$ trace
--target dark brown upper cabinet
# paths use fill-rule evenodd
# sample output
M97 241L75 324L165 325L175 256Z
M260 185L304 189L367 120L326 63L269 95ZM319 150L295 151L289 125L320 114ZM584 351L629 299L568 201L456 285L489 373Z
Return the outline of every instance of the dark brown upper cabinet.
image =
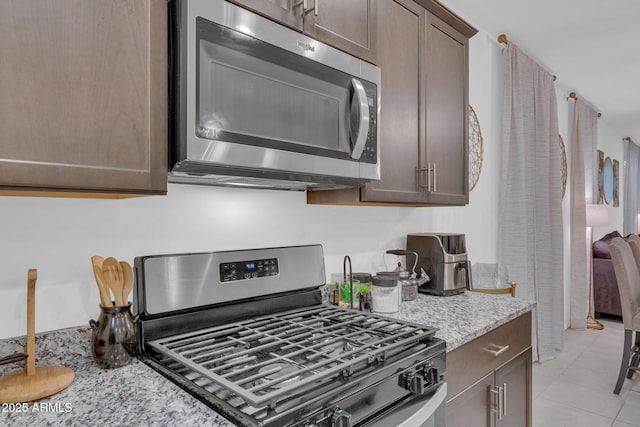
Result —
M0 4L0 80L2 84L2 101L0 105L0 194L105 196L110 197L167 193L167 0L37 0L3 0Z
M287 26L299 31L303 31L303 18L304 12L302 0L230 0L230 1Z
M324 191L311 191L306 194L308 203L412 206L465 205L468 200L468 40L476 33L475 29L435 1L379 0L377 7L379 21L377 42L378 65L381 69L381 103L379 125L381 179L355 189Z
M426 203L448 205L465 205L468 201L468 38L432 14L427 14L426 31L426 72L425 85L426 93L425 154L422 159L423 171L421 177L422 186L426 183L424 195Z
M376 64L377 6L378 0L235 0L231 0L238 4L273 20L302 32L311 37L372 63Z

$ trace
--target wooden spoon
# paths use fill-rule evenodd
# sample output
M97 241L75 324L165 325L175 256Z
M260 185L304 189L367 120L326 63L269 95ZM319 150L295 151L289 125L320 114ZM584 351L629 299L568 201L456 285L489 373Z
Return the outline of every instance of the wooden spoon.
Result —
M108 287L105 283L103 277L102 267L104 260L101 256L92 256L91 258L94 275L94 277L98 286L101 303L102 307L109 307L113 306L113 301L111 298Z
M131 265L125 261L121 261L120 264L122 269L124 282L123 287L122 297L124 302L124 305L128 304L129 300L129 294L133 287L133 271Z
M122 298L124 281L122 268L117 259L110 257L105 259L103 263L102 270L104 279L107 285L113 294L116 306L121 306L125 305Z
M96 255L91 257L92 264L98 267L102 270L102 266L104 262L104 258L100 256Z
M98 286L100 297L102 307L109 307L113 306L113 302L110 295L108 286L103 282L103 273L101 269L94 265L92 266L94 274L94 277Z

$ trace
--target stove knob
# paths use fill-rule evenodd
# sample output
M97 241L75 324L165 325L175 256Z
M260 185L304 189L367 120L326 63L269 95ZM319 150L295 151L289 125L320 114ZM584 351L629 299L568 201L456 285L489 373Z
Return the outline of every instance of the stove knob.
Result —
M438 384L440 381L440 372L438 367L434 366L428 366L424 368L423 375L429 386Z
M406 372L401 374L399 378L398 385L411 392L417 395L423 394L425 390L425 378L419 374L414 372Z
M351 427L351 414L339 408L333 412L332 418L332 422L331 427Z

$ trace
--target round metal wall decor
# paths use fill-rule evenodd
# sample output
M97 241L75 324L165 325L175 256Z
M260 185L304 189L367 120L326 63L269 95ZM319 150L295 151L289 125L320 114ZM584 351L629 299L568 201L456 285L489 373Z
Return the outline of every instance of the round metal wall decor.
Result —
M469 191L473 190L477 183L481 172L483 160L483 140L479 122L476 114L472 106L469 104L469 175Z
M562 199L563 199L566 191L567 177L567 161L566 150L565 145L561 136L559 134L559 146L561 154L561 171Z

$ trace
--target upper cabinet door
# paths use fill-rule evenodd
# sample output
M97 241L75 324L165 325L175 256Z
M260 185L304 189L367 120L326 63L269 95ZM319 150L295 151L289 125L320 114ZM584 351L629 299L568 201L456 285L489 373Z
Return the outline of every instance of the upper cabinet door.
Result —
M167 0L80 1L76 0L2 0L0 4L0 80L2 84L2 101L0 105L0 190L133 194L162 194L166 192L167 172Z
M308 7L304 13L304 32L310 36L367 61L376 64L376 34L378 14L376 12L378 0L308 0Z
M431 14L428 14L426 36L426 151L424 161L431 169L431 185L426 194L428 203L451 205L463 205L468 203L468 58L468 39L450 26Z
M303 31L303 0L230 0L230 1L281 23L299 31Z
M378 34L378 57L381 70L381 102L379 122L379 142L381 162L381 179L367 184L362 190L362 201L374 202L422 203L423 193L417 178L420 165L421 147L424 143L423 124L424 126L422 78L422 71L425 10L410 1L398 0L385 0L378 5L380 24Z

